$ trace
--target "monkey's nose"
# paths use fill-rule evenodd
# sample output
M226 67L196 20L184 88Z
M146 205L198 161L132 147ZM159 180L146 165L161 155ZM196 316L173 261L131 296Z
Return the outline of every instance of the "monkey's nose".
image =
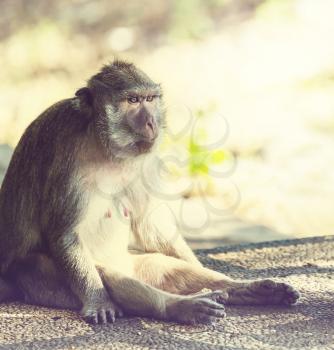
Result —
M150 130L151 128L153 132L154 130L154 129L153 125L151 121L148 121L146 125L146 127L150 128Z
M148 120L145 126L144 136L148 138L149 140L153 140L155 138L156 134L156 128L153 122Z

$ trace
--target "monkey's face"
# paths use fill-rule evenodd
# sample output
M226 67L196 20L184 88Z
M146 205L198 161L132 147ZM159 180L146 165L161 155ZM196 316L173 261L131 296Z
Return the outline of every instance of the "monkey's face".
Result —
M92 92L93 116L96 131L101 142L108 153L120 159L124 158L135 157L150 152L161 138L162 131L165 126L165 116L162 99L162 94L160 86L154 82L144 73L131 64L117 61L112 64L103 68L101 72L92 78L89 82L89 91Z
M160 133L161 133L162 119L161 93L156 89L141 89L140 92L134 91L127 91L126 93L127 97L119 103L118 109L120 114L122 115L122 129L128 134L124 137L127 141L125 146L129 154L135 155L149 152L156 143Z
M104 137L108 137L108 142L111 152L118 157L123 158L133 157L150 152L159 141L164 124L164 117L161 98L161 91L157 88L151 88L141 87L136 89L124 90L118 96L106 102L105 107L105 123L109 126L104 130L108 130L108 135L104 133Z

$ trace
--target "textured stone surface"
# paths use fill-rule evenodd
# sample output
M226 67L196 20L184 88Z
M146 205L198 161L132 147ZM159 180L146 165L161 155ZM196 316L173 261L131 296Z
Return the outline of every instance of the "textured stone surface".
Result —
M166 349L282 349L334 349L334 236L327 236L308 239L242 245L211 249L197 253L206 265L235 277L242 278L278 277L295 285L303 293L300 302L293 307L227 307L227 318L214 326L195 327L164 323L138 318L119 319L114 325L102 326L91 326L85 323L72 312L53 310L19 304L0 305L0 349Z

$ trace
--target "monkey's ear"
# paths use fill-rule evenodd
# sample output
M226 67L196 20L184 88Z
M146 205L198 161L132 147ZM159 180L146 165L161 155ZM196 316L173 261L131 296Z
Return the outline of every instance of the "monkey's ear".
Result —
M76 91L75 95L78 97L79 97L80 101L87 105L88 106L92 106L93 102L93 97L92 93L88 87L83 87Z

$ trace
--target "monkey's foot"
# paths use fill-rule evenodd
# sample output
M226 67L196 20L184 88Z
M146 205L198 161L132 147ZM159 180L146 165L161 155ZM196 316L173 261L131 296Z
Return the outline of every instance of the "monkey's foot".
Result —
M86 303L81 311L81 313L85 320L89 323L95 324L99 324L114 323L117 316L118 317L122 317L123 313L121 309L110 300L108 296L101 296L97 297L95 296L90 302Z
M244 283L239 286L229 288L227 291L229 296L226 304L243 305L291 305L296 303L299 298L299 292L290 285L286 283L281 282L277 282L268 278L263 280L253 281L248 283Z
M224 300L226 300L227 294L221 291L212 292L183 297L180 299L174 300L166 307L167 319L170 320L182 323L195 325L200 323L211 324L226 316L224 306L220 303Z

